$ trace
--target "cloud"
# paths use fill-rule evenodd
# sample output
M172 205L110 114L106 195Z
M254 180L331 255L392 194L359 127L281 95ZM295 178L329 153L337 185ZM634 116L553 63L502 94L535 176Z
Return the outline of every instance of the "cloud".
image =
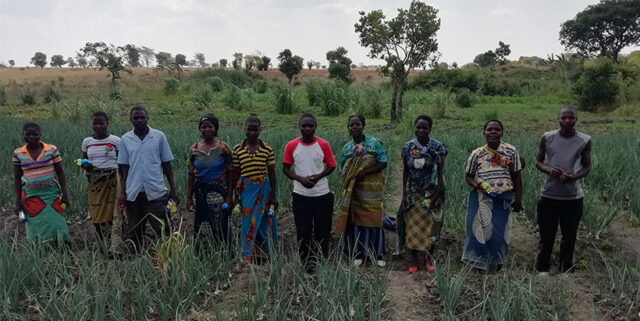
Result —
M500 7L492 10L490 13L491 16L504 17L514 15L517 11L514 9L502 7Z

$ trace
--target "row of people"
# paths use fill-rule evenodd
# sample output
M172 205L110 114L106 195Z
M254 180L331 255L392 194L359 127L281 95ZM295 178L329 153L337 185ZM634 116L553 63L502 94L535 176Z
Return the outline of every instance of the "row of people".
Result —
M343 247L354 259L354 264L359 265L368 257L374 257L377 265L384 266L384 231L383 226L384 170L388 162L387 153L379 140L364 134L365 118L359 115L349 116L347 128L352 139L342 149L336 162L329 142L315 135L317 120L312 114L303 114L297 122L301 136L286 144L283 157L283 173L293 181L292 207L301 257L308 271L313 271L318 256L328 256L335 199L326 179L338 166L342 185L340 201L335 208L335 233L342 235ZM278 206L274 151L270 145L260 139L261 125L259 118L253 115L247 118L244 127L246 138L231 149L228 144L218 139L219 119L209 114L200 118L197 126L203 139L190 147L187 160L188 176L186 203L188 209L194 209L194 231L197 241L201 241L203 224L207 223L216 242L230 242L229 215L234 203L240 203L242 256L246 262L267 253L277 245L277 215L273 215ZM167 202L178 202L171 163L173 156L166 137L163 133L148 126L147 111L136 105L129 114L133 129L119 138L108 133L108 116L100 111L92 116L93 135L84 139L82 144L83 158L88 159L92 167L87 170L89 209L98 237L103 240L107 231L119 229L118 210L126 210L128 237L137 248L141 246L147 221L158 235L171 230ZM463 260L480 269L503 265L508 254L511 210L522 210L521 157L515 147L502 141L503 125L499 120L489 120L482 130L487 143L472 152L465 165L466 181L472 188L468 199ZM545 133L540 140L536 168L548 175L538 206L538 221L541 236L536 267L543 274L549 272L551 252L559 223L562 234L560 271L571 271L576 233L582 211L582 193L580 181L590 170L590 137L574 130L578 112L571 106L564 106L558 115L560 129ZM429 136L434 122L429 116L419 115L414 122L414 138L402 146L403 192L397 222L398 238L396 253L407 247L411 253L409 272L417 272L419 265L433 271L429 258L430 251L439 238L442 226L445 195L444 169L447 152L445 145ZM40 141L40 127L33 122L23 126L24 146L14 151L16 204L16 213L25 212L27 237L29 241L48 240L68 241L69 230L62 214L69 201L60 155L56 147Z

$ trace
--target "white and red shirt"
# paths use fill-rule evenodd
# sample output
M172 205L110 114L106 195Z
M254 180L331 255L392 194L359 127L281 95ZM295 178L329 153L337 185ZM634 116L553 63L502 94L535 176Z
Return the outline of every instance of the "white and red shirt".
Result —
M102 169L118 169L117 158L117 154L121 140L118 136L110 135L103 139L96 139L91 136L85 138L82 143L82 151L87 153L88 159L95 167Z
M336 167L336 162L330 144L325 140L315 136L315 142L308 144L303 143L299 137L287 143L284 152L283 163L292 165L292 169L296 175L304 177L320 174L328 167ZM306 188L300 183L294 180L293 184L294 186L293 192L300 195L312 197L327 195L330 191L327 178L323 177L311 188Z

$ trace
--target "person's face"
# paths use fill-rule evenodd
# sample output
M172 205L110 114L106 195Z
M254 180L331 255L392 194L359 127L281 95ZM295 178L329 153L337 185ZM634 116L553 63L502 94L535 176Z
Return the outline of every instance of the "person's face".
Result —
M490 122L486 127L484 131L484 135L487 143L499 143L503 134L502 128L501 127L499 123L495 122Z
M141 130L146 129L148 119L145 111L136 110L131 114L130 119L131 122L134 127L135 128Z
M426 120L421 119L417 121L414 127L414 132L417 139L420 140L428 138L431 130L431 128L429 124Z
M105 118L101 116L97 116L92 118L92 127L95 134L100 135L105 135L107 131L108 125L108 124Z
M23 131L23 138L26 144L37 144L40 140L41 135L40 131L34 128L27 128L27 129Z
M299 123L299 128L301 135L305 138L311 138L314 136L316 128L316 124L312 119L304 118L306 119L302 119Z
M353 137L357 137L363 134L363 127L362 123L358 117L352 117L349 121L348 127L350 135Z
M215 137L217 133L217 129L215 127L210 121L203 121L200 126L200 130L201 134L204 139L211 139Z
M574 111L569 109L565 109L560 112L560 113L558 117L559 124L561 128L566 129L573 129L577 121L577 119L576 115Z
M250 122L252 123L247 123L245 126L245 134L248 139L253 140L258 140L256 139L260 136L261 128L259 124L255 122Z

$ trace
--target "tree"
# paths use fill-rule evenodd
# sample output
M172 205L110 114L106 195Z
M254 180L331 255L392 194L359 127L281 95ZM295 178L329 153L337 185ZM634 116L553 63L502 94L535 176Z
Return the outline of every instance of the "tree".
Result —
M506 44L501 41L499 41L499 47L495 49L495 53L497 62L501 65L504 65L507 61L506 57L510 55L511 52L509 44Z
M182 66L188 65L187 61L186 60L186 56L183 54L176 54L175 59L175 63Z
M72 68L76 67L77 65L77 64L72 57L68 57L66 61L67 65Z
M227 59L223 59L225 58L219 60L219 64L222 68L226 68L228 63Z
M343 47L339 47L335 50L331 50L326 53L326 58L329 62L330 65L334 63L338 63L349 66L352 64L352 60L345 55L349 52Z
M124 63L126 52L126 47L117 47L112 44L108 45L103 42L90 43L86 43L85 47L80 49L84 57L89 57L92 59L90 65L98 66L100 70L107 69L111 74L112 85L113 83L115 86L116 79L120 79L120 72L125 71L131 73L131 70L125 69Z
M260 59L260 57L255 55L246 55L244 56L245 66L245 70L250 71L255 67L256 67L258 62Z
M609 57L616 63L620 52L624 47L640 44L640 0L611 0L588 6L585 10L578 13L574 18L563 23L560 32L560 42L567 50L576 49L581 55L588 56L596 54L603 57Z
M322 65L321 64L320 62L315 62L314 64L316 68L316 69L320 69Z
M234 53L233 56L234 58L232 62L232 65L235 70L240 70L242 67L243 54L241 53Z
M195 55L194 57L197 62L198 65L202 68L206 67L205 57L203 53L195 53Z
M458 65L457 62L454 61L451 66L453 69L458 69Z
M78 65L82 68L87 68L88 66L88 62L86 58L81 55L81 54L77 52L76 55L76 60Z
M47 63L47 55L41 52L36 52L33 57L32 57L30 62L34 65L41 68L45 67Z
M313 60L308 60L306 64L308 68L308 70L311 70L314 65L315 65L315 61Z
M496 64L496 54L492 51L490 50L484 53L480 54L479 54L474 58L473 62L481 67L486 67L491 66Z
M147 68L148 68L153 61L155 57L155 53L153 49L143 46L139 48L139 52L143 59Z
M285 49L279 54L277 59L281 62L278 66L279 69L287 78L290 85L294 76L299 73L303 68L303 58L299 56L295 55L295 57L289 49Z
M66 61L62 55L53 55L51 58L50 64L52 67L56 67L60 68L67 63L66 62Z
M166 66L174 62L174 60L171 54L167 52L163 52L161 51L156 54L155 55L155 59L158 65Z
M15 65L15 61L12 59L8 61L9 65L12 67L16 66Z
M135 45L131 44L127 44L125 47L126 52L126 56L128 64L131 67L139 67L141 66L140 59L140 49L135 46Z
M260 59L257 66L258 70L263 71L264 71L268 70L271 60L271 58L263 55Z
M385 74L391 74L393 83L393 91L390 112L390 116L393 121L398 121L401 115L404 90L409 72L416 67L423 66L432 54L438 51L436 34L440 27L440 20L437 16L438 10L421 2L415 0L410 3L409 9L398 9L398 15L391 20L387 20L382 10L375 10L368 13L361 11L359 21L355 25L355 30L359 35L359 44L370 49L368 56L374 59L384 59L387 64L379 69Z

